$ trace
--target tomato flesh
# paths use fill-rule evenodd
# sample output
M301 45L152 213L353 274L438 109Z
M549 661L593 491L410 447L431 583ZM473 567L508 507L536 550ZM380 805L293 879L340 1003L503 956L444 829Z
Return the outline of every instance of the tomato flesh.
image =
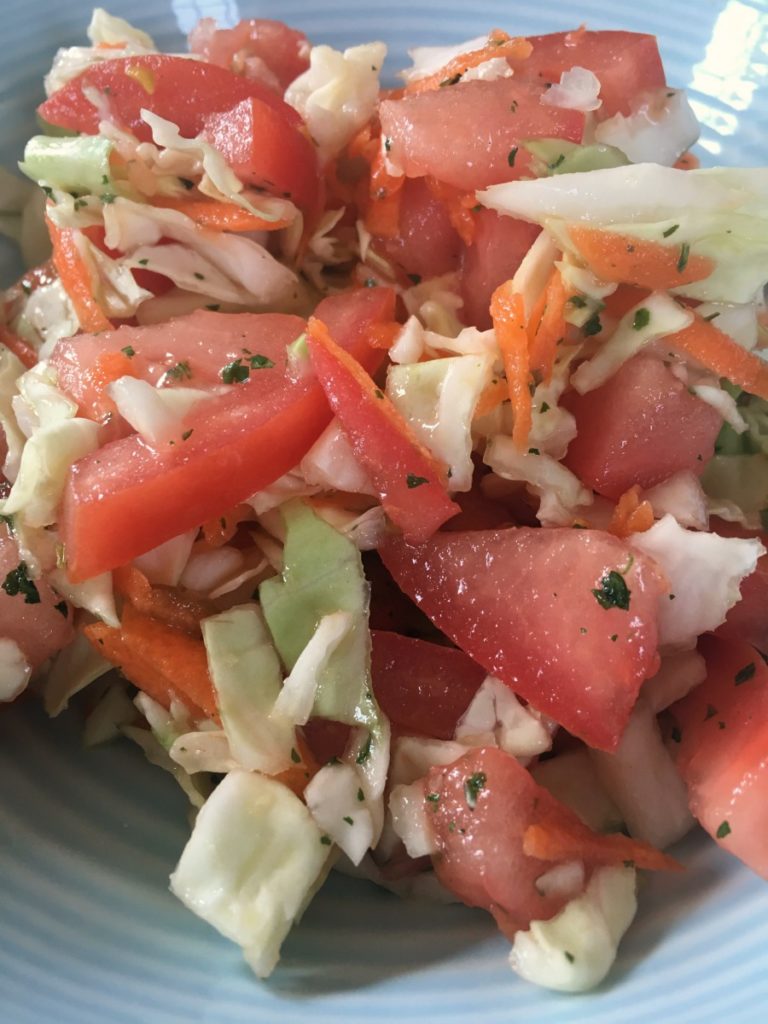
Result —
M703 637L699 644L707 663L707 679L669 710L679 727L678 767L688 787L690 806L694 815L720 846L737 856L762 877L768 879L768 847L765 840L768 828L768 667L755 649L742 641Z
M700 473L714 452L714 443L723 421L717 411L690 393L686 387L660 360L650 356L639 355L629 361L601 387L582 395L571 392L561 402L576 418L577 436L570 444L564 462L585 485L614 500L635 484L649 489L682 469Z
M398 234L396 238L378 243L388 257L399 265L406 273L426 279L457 270L463 247L461 240L451 223L446 206L435 198L423 179L407 179L401 190Z
M77 582L118 566L178 534L219 516L296 465L332 418L321 388L312 378L293 379L286 372L285 346L296 339L296 318L281 315L276 328L276 313L250 319L251 333L244 339L238 314L228 315L237 345L273 360L274 366L253 371L248 380L194 408L180 425L180 436L162 452L149 447L138 435L114 441L73 464L65 490L61 521L70 577ZM365 335L372 325L392 319L394 297L389 289L367 289L324 299L317 311L332 325L340 342L374 368L382 354L368 346Z
M464 304L460 312L462 320L467 324L486 330L492 326L489 309L491 297L496 288L514 275L527 252L540 231L538 226L506 216L501 215L492 210L484 209L475 214L475 235L472 245L465 247L461 263L461 292Z
M507 529L441 533L417 547L389 538L380 549L381 558L399 585L444 633L477 662L539 710L546 713L590 745L600 749L615 750L643 681L657 668L657 602L666 585L651 560L634 555L623 542L597 530L512 528ZM609 571L619 572L629 564L624 580L630 591L629 610L601 605L594 594Z
M372 677L375 696L394 729L400 732L448 740L453 737L457 723L466 710L486 675L485 670L460 650L385 631L373 630L372 635Z
M740 588L741 598L729 611L723 624L715 631L717 636L740 641L751 645L764 653L768 653L768 553L759 558L755 571L743 579ZM722 537L757 537L768 548L768 533L747 530L737 524L714 518L710 522L710 529Z
M217 28L214 18L202 18L189 34L190 51L200 55L207 61L259 80L282 93L293 80L308 69L310 44L305 34L280 22L268 19L244 19L232 28Z

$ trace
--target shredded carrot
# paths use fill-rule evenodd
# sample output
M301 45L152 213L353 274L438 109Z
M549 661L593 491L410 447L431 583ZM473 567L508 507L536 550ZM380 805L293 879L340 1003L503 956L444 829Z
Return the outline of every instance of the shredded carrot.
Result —
M93 287L89 271L77 247L73 229L60 229L46 216L47 225L52 245L52 260L63 287L72 302L80 327L87 332L94 333L111 329L112 325L97 302L93 294Z
M649 502L640 500L640 489L638 485L634 485L621 495L617 503L608 527L609 532L620 538L625 538L634 533L644 532L652 527L654 522L653 509Z
M551 377L555 361L558 343L563 340L566 328L565 317L565 307L566 295L560 272L556 267L550 277L544 293L544 306L535 332L529 336L531 370L541 374L544 380L548 381Z
M365 227L373 235L383 238L391 239L397 237L399 231L400 219L401 191L396 191L370 200L365 211Z
M152 201L153 206L175 210L184 214L201 227L220 231L239 232L262 231L273 231L286 227L290 222L287 218L271 221L258 216L232 203L214 200L188 199L184 197L155 196Z
M406 94L416 94L456 84L465 72L480 65L493 58L513 58L519 60L528 59L533 49L531 43L525 38L511 38L506 32L496 29L489 34L487 45L479 49L465 53L451 60L435 73L409 82L405 90Z
M498 346L502 354L509 394L514 414L513 441L519 450L525 449L532 424L531 380L527 329L524 314L524 301L521 295L512 291L511 281L507 281L496 289L492 296L490 310Z
M118 668L127 679L165 707L169 707L172 699L180 699L194 713L202 712L209 717L217 717L215 692L209 674L206 654L203 642L157 619L138 612L129 603L124 606L120 627L114 628L100 622L84 626L84 633L96 651Z
M571 224L568 229L571 239L585 261L600 280L607 282L626 283L649 289L667 290L707 278L714 271L715 263L708 257L691 253L687 243L673 245L638 239L634 237L580 224Z
M687 170L697 169L700 165L700 161L697 156L690 152L686 152L679 158L673 166L678 169Z
M577 819L569 820L547 820L528 826L523 835L523 850L526 855L547 861L561 861L579 858L593 865L631 864L642 869L679 871L684 869L676 860L644 842L632 839L621 833L597 834Z
M370 185L369 190L372 198L379 198L399 191L403 186L406 180L404 175L393 175L388 171L381 147L377 146L375 153L370 163Z
M212 602L194 597L184 593L178 589L151 584L144 574L134 566L123 566L113 571L113 582L115 591L126 599L137 612L158 620L174 628L193 635L200 635L200 620L214 614L216 609Z
M691 357L718 376L725 378L750 393L768 400L768 365L759 357L748 351L710 322L695 314L695 318L692 324L680 331L665 338L664 344Z
M221 516L206 522L203 526L203 536L207 544L212 547L217 548L227 543L236 533L240 522L251 517L253 511L250 505L242 503L231 508Z
M477 204L475 193L468 193L428 175L425 182L433 196L446 207L451 223L465 244L470 245L474 242L476 223L471 209Z
M509 398L509 389L506 380L498 379L494 379L484 390L481 394L475 409L474 416L483 416L491 412Z
M10 350L21 362L25 367L30 368L34 366L38 360L37 354L26 342L4 325L0 324L0 343Z
M372 326L367 335L367 342L374 348L390 350L398 335L402 329L402 325L396 322L392 322Z

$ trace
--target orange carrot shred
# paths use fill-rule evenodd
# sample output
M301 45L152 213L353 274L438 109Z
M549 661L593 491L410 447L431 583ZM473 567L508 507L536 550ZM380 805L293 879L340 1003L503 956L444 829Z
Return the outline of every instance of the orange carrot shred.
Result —
M170 209L183 213L201 227L220 231L239 232L262 231L272 231L284 228L290 223L288 219L268 220L232 203L214 200L189 199L182 197L156 196L152 201L154 206Z
M708 278L715 268L715 262L708 257L691 253L687 243L672 245L639 239L632 236L579 224L571 224L568 229L571 240L596 276L605 282L626 283L650 289L666 290Z
M89 271L77 247L73 229L60 229L46 216L47 225L53 249L52 261L64 288L72 303L81 328L91 333L112 329L112 325L95 299Z
M116 593L124 597L136 611L189 634L199 636L201 619L214 614L216 609L212 602L185 594L177 588L156 585L152 585L140 570L134 566L123 566L113 571L113 582Z
M665 338L664 344L680 351L714 372L718 377L723 377L752 394L768 400L768 365L762 359L745 349L713 324L695 314L695 319L688 327Z
M167 709L174 698L186 704L192 712L203 713L210 718L218 716L215 693L209 674L204 642L157 619L137 612L130 603L124 606L120 627L111 627L99 622L84 626L84 633L96 651L118 668L127 679Z
M506 32L496 29L489 34L487 46L468 52L453 59L436 72L408 83L405 90L406 94L414 94L456 84L465 72L484 63L493 58L511 58L523 60L529 57L533 49L531 43L523 38L511 38Z
M565 334L565 307L566 295L560 272L555 267L545 290L545 304L535 332L530 338L530 359L532 371L539 371L546 382L551 378L556 356L558 342L562 340Z
M401 195L400 191L397 191L369 201L365 215L365 227L373 235L383 238L393 239L399 234Z
M514 443L519 450L525 450L532 423L532 407L530 385L530 367L528 341L524 312L524 301L521 295L512 291L511 281L507 281L496 289L492 296L490 310L498 346L502 354L509 394L514 414L514 423L512 437Z
M482 392L475 408L474 416L483 416L491 412L504 402L510 396L506 380L494 379Z
M640 501L640 489L638 485L634 485L621 495L617 503L608 527L609 532L620 538L625 538L634 533L644 532L652 527L654 522L653 508L648 501Z
M645 869L680 871L684 868L673 858L644 842L632 839L620 833L602 835L595 833L577 819L572 820L547 820L528 826L523 835L523 847L525 855L548 861L559 861L579 858L593 865L614 865L623 863Z
M216 548L226 544L236 533L240 522L246 519L252 518L252 510L250 506L243 503L235 506L219 517L207 521L203 526L203 537L209 546Z

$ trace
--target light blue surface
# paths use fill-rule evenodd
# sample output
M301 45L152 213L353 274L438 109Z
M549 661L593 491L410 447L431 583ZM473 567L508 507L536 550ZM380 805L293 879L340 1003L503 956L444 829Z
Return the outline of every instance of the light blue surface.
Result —
M452 1021L527 1024L651 1024L655 1022L761 1024L768 1018L768 886L695 836L678 851L690 868L684 876L644 879L639 916L628 935L609 985L589 997L564 997L536 990L518 981L506 966L506 946L480 912L403 903L362 883L332 878L285 946L282 964L268 984L260 984L246 971L238 951L183 909L167 891L167 878L187 836L185 803L171 781L126 745L87 753L81 747L76 719L48 722L32 702L0 711L0 1023L7 1024L224 1024L390 1021L438 1024ZM179 34L205 14L231 24L240 16L277 16L302 28L315 40L348 45L379 37L390 43L393 69L403 63L407 45L461 40L496 26L520 33L572 28L584 20L591 26L658 32L671 84L687 85L704 126L700 151L706 163L765 164L768 133L768 10L761 0L650 0L644 3L529 3L393 0L380 4L288 0L237 4L230 0L117 0L110 8L156 36L159 43L180 46ZM42 93L41 78L56 47L82 42L90 6L77 0L4 0L0 91L1 159L7 166L20 156ZM14 273L10 250L1 249L0 266L5 281Z

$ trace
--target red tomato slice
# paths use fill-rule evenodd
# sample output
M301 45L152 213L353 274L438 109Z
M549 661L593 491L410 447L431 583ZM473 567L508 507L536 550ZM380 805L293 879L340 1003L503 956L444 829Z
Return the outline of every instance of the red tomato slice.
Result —
M688 787L691 810L705 829L725 849L737 856L762 877L768 879L768 737L768 667L755 649L744 642L704 636L699 644L707 662L708 675L704 682L670 709L679 727L679 749L677 764Z
M491 911L503 933L513 940L516 931L526 928L532 920L548 920L561 909L568 897L543 897L536 888L536 880L552 868L554 863L581 859L588 870L601 864L621 864L626 858L654 868L675 868L675 863L647 845L622 836L601 836L587 828L570 810L536 782L515 758L496 748L474 749L450 766L432 768L424 781L427 813L439 851L432 861L439 880L465 903ZM528 838L533 828L555 833L562 842L562 852L556 857L530 856Z
M356 457L368 474L386 512L407 538L417 542L427 539L448 519L460 510L450 499L442 483L443 471L429 451L419 443L389 399L359 364L335 342L320 320L319 309L317 319L309 321L309 347L315 371L329 402L351 444Z
M220 152L239 178L246 183L291 200L298 206L315 214L321 200L320 172L316 148L307 136L286 120L282 112L265 103L260 98L248 97L229 110L210 114L205 120L201 135Z
M747 643L768 654L768 554L759 557L756 570L743 579L740 589L741 599L730 609L723 624L715 631L718 636ZM757 537L768 548L768 533L747 530L737 524L714 518L710 522L710 529L723 537Z
M14 573L19 567L21 560L17 544L4 524L0 524L0 638L9 639L17 644L32 669L36 668L68 644L73 639L72 610L43 580L34 580L34 589L27 595L22 592L11 595L3 584L13 590L13 580L8 580L8 574ZM35 589L40 600L35 601Z
M372 635L372 677L375 696L394 728L402 733L449 739L453 737L457 723L466 710L486 675L485 670L460 650L389 632L373 630Z
M578 433L569 446L564 462L587 486L614 500L636 483L647 489L682 469L700 473L714 452L714 444L722 423L720 415L688 390L659 359L640 354L628 362L602 386L582 396L572 392L565 396L561 404L575 415Z
M543 105L540 100L546 89L538 84L518 82L515 77L491 82L473 81L384 102L380 106L382 134L390 140L390 158L410 177L432 176L466 191L518 178L529 173L531 159L524 150L513 151L526 139L547 137L581 141L584 125L584 113Z
M613 750L618 743L643 681L657 670L657 602L666 585L651 560L633 555L625 544L608 534L591 530L512 528L438 534L425 544L414 547L392 537L379 549L382 559L396 581L440 629L477 662L533 705L595 748ZM593 591L603 591L601 580L611 571L620 573L628 565L624 578L629 591L629 609L602 606Z
M205 60L251 78L259 80L282 93L292 81L309 67L310 42L303 33L280 22L268 19L252 19L242 20L232 28L217 28L214 18L202 18L188 36L190 52L201 55Z
M136 435L108 444L73 465L65 490L61 523L71 579L82 580L119 566L176 535L220 515L295 466L330 421L331 414L321 388L312 378L293 379L286 372L285 346L296 339L296 317L269 314L248 319L250 331L244 338L239 314L227 315L238 345L272 360L275 366L253 371L247 381L193 409L180 428L187 436L164 451L153 450ZM318 308L344 345L374 368L382 354L368 346L366 337L372 326L392 318L394 297L389 289L368 289L324 299Z
M297 127L301 124L300 116L268 87L211 64L180 57L159 54L118 58L93 65L66 84L37 108L39 116L50 124L73 131L94 134L98 132L100 114L82 91L87 87L106 93L112 115L142 141L151 141L151 131L140 115L141 109L148 109L177 125L182 136L190 138L198 134L211 114L230 110L242 100L252 98L260 101L282 115L287 124Z
M384 253L408 273L425 279L457 270L462 249L462 242L452 224L446 206L435 198L423 179L407 179L400 192L399 226L396 238L377 243Z
M475 235L473 244L465 248L461 265L461 292L464 302L460 315L465 323L483 329L490 329L492 324L489 310L491 297L496 288L514 275L528 250L541 230L538 226L506 216L501 215L492 210L484 209L477 212L475 218Z
M627 115L643 92L664 87L665 76L656 38L647 34L619 31L579 31L565 33L557 33L527 38L534 47L530 57L524 61L510 61L514 68L516 78L531 79L546 83L558 83L563 72L577 66L591 70L601 82L600 97L603 103L596 113L601 120L619 112Z

